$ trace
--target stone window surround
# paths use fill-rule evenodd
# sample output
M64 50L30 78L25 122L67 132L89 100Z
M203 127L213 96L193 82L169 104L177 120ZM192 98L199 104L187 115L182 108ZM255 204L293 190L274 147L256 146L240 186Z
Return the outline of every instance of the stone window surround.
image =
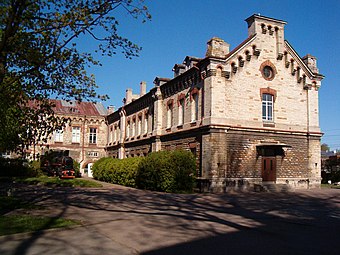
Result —
M272 81L275 77L277 73L277 70L275 66L271 61L267 60L265 61L264 61L261 65L259 69L261 73L263 78L268 81ZM264 69L267 65L268 66L272 69L273 73L274 74L269 77L267 77L264 73Z

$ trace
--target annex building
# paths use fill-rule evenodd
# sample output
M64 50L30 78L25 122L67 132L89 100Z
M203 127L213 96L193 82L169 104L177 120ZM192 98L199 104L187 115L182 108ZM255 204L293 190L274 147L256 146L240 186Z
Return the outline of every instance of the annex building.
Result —
M91 167L94 162L99 159L106 156L107 132L106 116L110 111L104 107L101 103L82 102L59 100L52 99L51 101L55 104L54 111L57 116L66 120L67 120L66 125L61 129L56 131L48 137L47 142L40 141L35 147L31 146L30 150L26 153L33 155L32 158L39 155L43 155L48 151L52 150L56 151L67 151L69 155L78 162L79 161L82 174L86 174L91 177Z
M145 83L141 82L141 90L139 94L133 94L131 89L127 90L123 106L107 116L107 134L106 155L118 158L144 156L153 151L181 148L189 150L197 157L197 178L208 182L211 190L222 190L269 182L287 184L293 187L318 187L321 181L320 141L322 135L319 125L318 93L323 77L316 66L316 58L308 54L301 58L284 37L285 21L258 15L253 15L246 19L248 27L248 37L234 49L230 50L229 44L220 38L212 38L207 44L206 55L200 58L186 56L182 64L175 64L173 68L174 78L156 77L154 81L155 86L147 93Z

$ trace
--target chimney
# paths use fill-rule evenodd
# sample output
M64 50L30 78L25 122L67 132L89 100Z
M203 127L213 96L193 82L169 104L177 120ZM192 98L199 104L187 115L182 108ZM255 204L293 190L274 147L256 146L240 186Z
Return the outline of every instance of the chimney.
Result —
M115 107L113 105L109 105L107 108L107 113L108 115L114 112L115 111Z
M319 73L319 69L317 68L317 64L316 57L313 56L309 54L308 54L302 58L303 62L309 67L312 72L317 74Z
M126 91L125 104L130 104L128 103L132 102L132 89L130 88L129 87Z
M142 96L146 94L146 82L144 81L143 80L140 84L140 96Z
M208 45L206 53L206 57L212 57L225 58L225 56L229 53L229 49L230 45L220 38L215 37L211 39L210 39L207 44Z

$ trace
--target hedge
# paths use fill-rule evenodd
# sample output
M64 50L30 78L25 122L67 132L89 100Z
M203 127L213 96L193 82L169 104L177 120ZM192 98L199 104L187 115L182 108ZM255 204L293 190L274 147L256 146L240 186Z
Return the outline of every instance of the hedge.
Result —
M192 153L188 151L180 150L173 151L165 151L153 152L144 158L138 157L122 159L102 158L96 162L94 164L92 168L93 176L96 179L107 182L132 187L156 191L173 192L192 192L195 183L196 161Z
M1 158L0 156L0 177L34 177L42 175L42 173L40 169L40 163L37 161L28 162L25 160L19 158L15 159Z
M141 158L128 158L120 160L120 159L107 158L103 158L95 162L92 167L93 177L98 180L107 182L126 186L131 187L136 187L135 183L137 170Z
M188 151L180 150L173 151L165 151L153 152L143 159L140 164L138 169L136 183L138 188L157 191L174 192L192 192L195 183L196 161L192 153Z

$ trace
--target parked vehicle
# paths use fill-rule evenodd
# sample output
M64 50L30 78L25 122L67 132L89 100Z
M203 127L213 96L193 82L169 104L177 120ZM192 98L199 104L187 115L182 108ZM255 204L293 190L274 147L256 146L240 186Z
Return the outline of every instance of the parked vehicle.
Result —
M72 158L68 156L68 152L66 151L51 151L40 157L42 158L41 159L41 170L50 176L57 176L63 179L71 179L75 178L75 171L73 165L73 160Z

